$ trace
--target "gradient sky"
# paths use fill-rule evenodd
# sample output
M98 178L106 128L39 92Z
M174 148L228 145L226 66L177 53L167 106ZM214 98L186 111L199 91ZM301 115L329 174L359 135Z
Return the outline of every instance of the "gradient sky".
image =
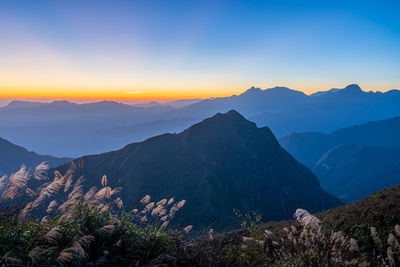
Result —
M250 0L236 1L174 1L170 0L94 1L44 1L0 0L0 98L130 99L195 98L200 97L223 96L238 93L253 85L263 88L279 85L310 92L357 83L365 90L387 90L400 87L400 1L394 1L254 1Z

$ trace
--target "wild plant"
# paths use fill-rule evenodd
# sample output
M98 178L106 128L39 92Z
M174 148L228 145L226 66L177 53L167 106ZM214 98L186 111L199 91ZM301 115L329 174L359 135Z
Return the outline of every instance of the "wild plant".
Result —
M78 179L73 178L77 171L76 165L72 162L70 167L63 176L59 171L54 171L54 177L51 181L46 174L47 164L41 164L32 171L27 169L23 166L20 171L8 177L4 176L0 179L1 205L0 244L1 262L7 264L40 265L68 265L72 263L76 265L83 265L89 262L101 264L119 260L121 254L130 255L122 257L142 264L150 261L165 250L170 238L167 228L168 223L185 204L185 200L175 203L174 199L164 199L156 203L150 202L151 196L145 196L142 200L140 210L134 209L128 212L124 212L124 203L118 195L121 191L122 187L114 188L108 186L108 178L105 174L100 180L100 189L94 186L84 192L85 177L80 175ZM21 210L10 205L10 201L15 201L19 197L29 201ZM79 159L79 167L82 173L83 161ZM187 226L184 231L190 231L191 226ZM28 187L30 183L32 188Z

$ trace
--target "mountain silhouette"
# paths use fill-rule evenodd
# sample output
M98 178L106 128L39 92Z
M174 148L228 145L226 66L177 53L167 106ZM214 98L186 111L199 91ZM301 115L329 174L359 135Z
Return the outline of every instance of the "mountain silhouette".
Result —
M371 122L342 129L329 134L313 132L296 133L279 139L280 144L298 160L302 163L311 168L313 168L320 158L330 149L337 146L349 144L355 144L368 146L389 147L400 146L400 117L395 117L390 119Z
M337 196L346 203L357 201L362 198L383 189L400 184L400 147L370 147L358 145L345 145L333 148L326 152L316 164L313 170L319 179L322 187L329 192Z
M289 219L297 208L302 207L313 212L330 208L342 204L339 200L322 190L317 179L309 169L299 163L281 147L269 128L258 128L256 124L247 120L237 112L232 110L224 114L219 113L177 134L165 134L148 139L142 142L130 144L118 151L83 157L84 167L83 174L87 180L87 186L98 185L103 174L109 176L110 186L123 186L122 197L128 210L135 207L144 195L150 194L155 201L165 198L174 197L178 200L186 199L187 203L174 222L182 225L193 224L198 230L209 227L219 230L225 230L239 226L239 221L233 214L233 209L238 209L244 212L258 211L265 220ZM66 165L59 169L63 172L69 167Z
M371 193L400 183L400 164L399 160L400 156L400 117L396 117L387 120L377 121L345 128L330 134L326 134L311 132L299 133L290 135L279 140L280 144L298 160L313 170L320 181L322 187L330 193L335 195L345 202L350 202L355 201L370 194Z
M0 175L5 174L9 174L15 172L20 169L21 166L24 165L29 168L31 167L35 167L39 164L45 161L49 164L50 167L56 167L67 162L72 159L66 158L58 158L46 155L40 155L33 152L29 152L24 148L16 145L4 139L0 138Z
M311 95L285 87L275 87L267 89L252 87L240 94L231 96L205 99L180 100L164 104L150 103L139 103L132 105L110 101L78 104L67 101L57 101L49 103L15 101L0 109L0 131L3 138L10 139L28 149L43 154L48 154L61 157L78 157L82 155L101 153L122 148L125 144L141 141L153 136L167 132L180 132L191 125L217 113L224 113L234 109L261 127L268 126L278 138L297 132L314 132L329 133L347 127L372 121L381 120L400 115L400 90L392 90L384 93L363 91L356 83L343 88L317 92Z

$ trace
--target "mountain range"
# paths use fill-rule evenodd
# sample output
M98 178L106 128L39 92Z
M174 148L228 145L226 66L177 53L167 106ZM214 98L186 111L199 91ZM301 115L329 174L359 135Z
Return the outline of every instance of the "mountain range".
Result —
M148 194L156 201L166 198L174 197L178 200L185 199L187 203L177 216L174 222L182 225L193 224L197 229L212 228L220 231L237 227L240 223L233 213L233 209L238 209L245 213L256 211L266 220L277 220L290 218L296 209L301 207L314 212L341 205L341 201L322 190L316 177L310 170L297 161L281 147L269 128L265 127L259 128L235 111L230 111L224 114L219 113L194 125L178 134L164 134L136 143L129 144L120 150L96 155L82 157L84 165L83 174L86 179L86 187L98 185L102 176L107 175L111 187L123 186L121 195L126 209L131 209L137 206L141 198ZM63 173L68 169L69 163L57 169Z
M319 179L323 188L335 195L345 202L352 202L384 188L400 183L400 138L400 116L385 120L371 122L342 129L330 134L326 134L315 132L296 133L279 139L280 144L298 160L313 170Z
M357 85L353 84L341 89L334 89L318 92L311 95L284 87L276 87L264 90L253 87L239 95L201 100L196 99L184 101L178 101L165 104L153 103L135 106L109 101L81 104L72 103L67 101L57 101L49 103L13 101L7 106L0 108L0 130L4 138L39 153L60 156L78 157L87 154L101 153L122 148L125 144L144 140L152 136L168 132L179 132L193 124L218 112L227 112L233 108L261 127L268 126L279 138L295 132L313 131L328 133L346 127L367 122L373 120L381 120L400 115L400 90L392 90L384 93L380 92L365 92Z
M25 148L16 145L4 139L0 138L0 176L3 174L9 174L18 171L22 165L24 165L29 168L34 167L43 162L47 162L50 167L56 167L67 162L71 160L70 158L58 158L46 155L40 155L34 152L27 151Z
M380 190L400 184L400 147L370 147L358 145L343 145L331 149L323 155L314 167L313 170L319 179L322 187L332 194L339 197L343 202L348 203L353 202Z

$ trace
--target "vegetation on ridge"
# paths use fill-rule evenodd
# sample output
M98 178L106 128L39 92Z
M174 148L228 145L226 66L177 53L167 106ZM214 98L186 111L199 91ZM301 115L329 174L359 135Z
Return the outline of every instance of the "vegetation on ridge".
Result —
M397 214L400 191L399 187L389 189L356 203L314 215L309 214L306 210L298 209L295 214L296 221L292 221L269 224L261 224L261 218L257 213L243 214L236 210L234 212L242 222L242 230L219 234L210 229L195 236L190 236L191 225L184 228L168 227L168 222L185 203L185 200L177 202L172 199L163 199L154 203L148 195L141 199L139 208L128 212L124 211L124 202L117 196L120 189L108 187L108 176L102 176L100 189L91 188L85 194L82 189L83 177L73 178L83 167L82 160L78 169L74 164L64 175L56 171L54 179L49 182L45 171L47 165L41 164L32 173L24 168L7 178L3 176L0 180L1 195L0 234L0 264L7 266L47 266L51 265L68 266L123 266L266 266L363 266L394 265L400 263L400 248L399 244L400 228L396 223L400 221ZM30 197L30 201L21 209L13 207L11 202L25 196ZM397 213L392 218L384 217L380 220L376 219L380 212L388 212L389 208ZM42 184L35 191L26 186L32 181ZM376 208L374 212L365 213L371 208ZM377 228L370 223L377 223Z

